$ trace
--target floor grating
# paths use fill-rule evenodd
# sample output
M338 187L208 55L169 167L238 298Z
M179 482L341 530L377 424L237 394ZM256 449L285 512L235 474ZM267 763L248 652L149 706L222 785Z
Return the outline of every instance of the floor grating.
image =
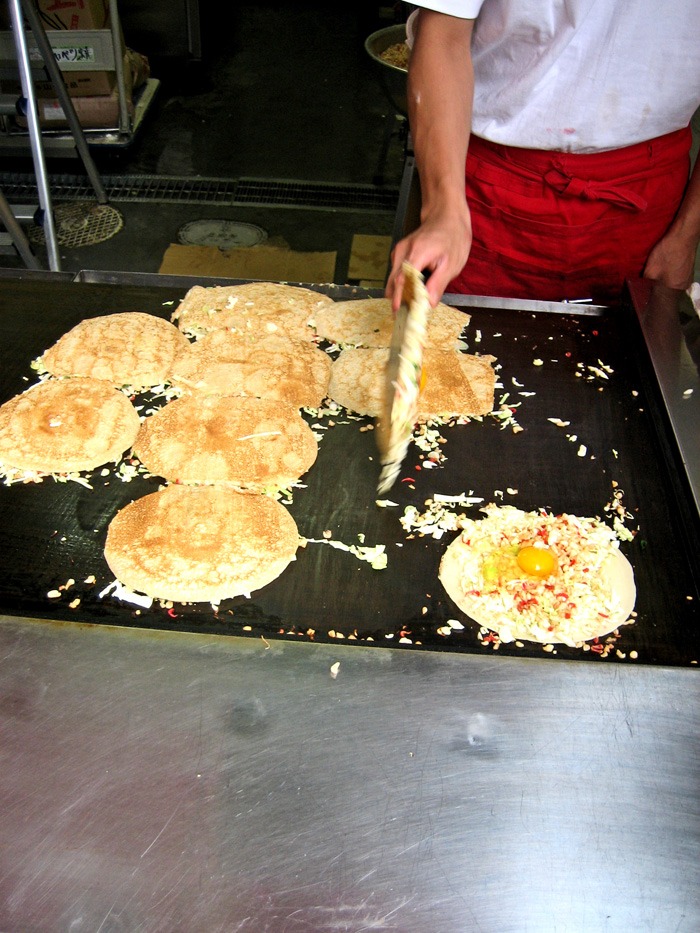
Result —
M242 178L238 183L235 195L237 204L246 204L292 206L302 206L323 209L340 210L345 209L395 212L398 199L398 188L387 188L369 185L353 185L300 181L293 180Z
M398 188L368 185L331 183L296 180L243 178L239 179L138 175L102 175L101 179L109 202L212 203L235 206L245 205L308 208L319 210L340 210L386 212L395 213L398 200ZM88 178L80 175L52 175L47 178L52 200L91 200L95 195ZM0 188L10 203L36 202L38 198L36 179L32 174L0 173Z

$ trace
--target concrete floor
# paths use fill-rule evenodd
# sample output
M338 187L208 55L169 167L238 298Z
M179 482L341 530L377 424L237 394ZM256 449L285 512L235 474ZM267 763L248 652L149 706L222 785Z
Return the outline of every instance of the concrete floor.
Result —
M368 34L393 22L367 13L346 12L313 3L237 3L217 11L217 18L202 17L203 63L178 69L156 54L152 63L152 76L161 82L155 101L130 145L119 147L90 146L100 175L106 180L120 175L144 178L293 179L355 187L382 185L383 190L398 190L404 161L405 133L381 84L376 66L363 46ZM261 226L270 238L283 239L293 250L338 251L336 281L344 282L354 233L390 235L395 217L389 210L320 210L303 205L244 207L221 203L181 203L174 199L155 203L109 201L122 214L123 229L106 242L59 250L63 271L95 270L157 272L163 255L185 223L206 218L240 221ZM46 160L50 178L85 176L78 158ZM13 172L34 174L30 155L12 163ZM0 256L0 266L22 266L15 256ZM381 158L387 125L392 130L385 161ZM34 247L41 264L49 267L44 248ZM126 42L130 44L127 19L124 24Z

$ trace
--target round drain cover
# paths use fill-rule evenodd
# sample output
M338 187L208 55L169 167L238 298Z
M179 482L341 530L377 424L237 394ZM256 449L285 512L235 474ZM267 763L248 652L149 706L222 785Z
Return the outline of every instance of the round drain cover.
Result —
M54 207L54 225L57 244L69 248L74 248L96 244L109 239L123 228L123 218L120 212L109 205L78 201L61 204ZM28 239L35 244L45 244L44 227L35 225L28 230Z
M267 240L267 232L261 228L253 224L217 219L203 219L190 222L182 226L178 233L178 241L184 245L212 246L224 249L254 246Z

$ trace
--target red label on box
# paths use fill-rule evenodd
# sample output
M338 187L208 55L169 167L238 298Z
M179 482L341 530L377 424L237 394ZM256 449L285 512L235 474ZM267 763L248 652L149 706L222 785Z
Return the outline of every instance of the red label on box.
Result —
M43 9L48 13L67 10L80 9L84 9L85 7L83 0L52 0L52 2L42 4Z
M37 5L42 19L46 28L62 30L67 29L100 29L106 26L108 18L108 0L37 0Z

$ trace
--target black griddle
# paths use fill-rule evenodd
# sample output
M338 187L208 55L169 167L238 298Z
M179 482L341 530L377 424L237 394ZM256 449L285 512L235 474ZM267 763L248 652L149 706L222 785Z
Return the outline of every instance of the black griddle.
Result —
M445 461L437 470L422 469L418 450L411 446L399 481L387 496L398 508L378 508L375 503L379 464L373 431L361 430L369 420L340 416L324 433L317 462L294 491L290 509L303 536L322 540L325 531L344 544L387 545L388 567L380 572L348 553L323 544L308 544L279 579L253 595L223 601L216 611L208 604L142 608L99 593L113 580L102 553L107 527L115 513L131 500L159 488L159 479L141 477L128 484L94 471L91 490L73 482L3 486L0 492L0 611L1 615L176 631L368 645L612 663L687 665L700 661L698 520L677 463L648 360L640 349L640 331L631 308L592 312L572 306L570 313L473 307L465 337L469 352L495 355L500 366L496 402L511 405L520 431L492 416L443 429ZM478 628L446 595L437 577L441 555L452 538L408 537L398 521L408 504L421 509L434 492L454 496L464 493L527 510L542 508L604 518L615 489L621 490L635 538L621 547L636 571L638 619L622 629L604 658L599 652L558 646L549 654L539 645L482 644ZM190 284L143 284L83 282L27 277L0 279L0 403L34 383L30 362L83 318L121 311L145 311L168 319ZM339 299L374 294L360 290L316 287ZM465 627L445 637L437 632L452 618ZM72 579L76 582L57 599L46 596ZM570 422L567 428L556 427L549 418ZM463 509L478 518L479 504Z

